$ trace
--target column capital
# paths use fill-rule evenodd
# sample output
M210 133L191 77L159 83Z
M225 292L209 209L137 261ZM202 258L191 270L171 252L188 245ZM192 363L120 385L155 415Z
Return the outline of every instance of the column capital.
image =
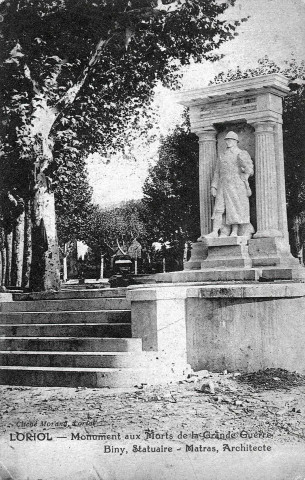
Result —
M254 128L255 129L255 133L272 133L274 132L274 128L277 123L277 122L274 121L269 119L270 120L257 120L249 122Z
M199 142L203 142L210 141L216 142L217 130L212 126L208 127L206 127L195 132L196 134L199 138Z

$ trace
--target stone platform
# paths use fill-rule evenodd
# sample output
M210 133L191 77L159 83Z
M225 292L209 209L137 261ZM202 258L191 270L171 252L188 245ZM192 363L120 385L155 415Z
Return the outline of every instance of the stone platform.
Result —
M241 236L232 237L228 237L211 238L207 237L202 241L208 247L208 254L206 259L201 262L201 269L218 268L249 268L253 265L248 251L249 238Z
M221 370L248 372L266 368L281 368L305 374L304 342L305 338L305 285L301 283L286 282L258 284L249 282L237 284L225 283L215 285L167 284L128 288L127 297L131 303L132 325L132 336L142 338L144 351L157 351L170 360L186 361L194 370L205 369L216 372Z
M231 282L278 281L294 281L305 282L305 269L297 265L295 268L291 267L273 267L239 268L213 268L201 270L187 270L175 272L162 273L154 275L154 281L157 283L194 283L217 282Z
M246 236L226 237L219 237L213 238L207 236L202 238L200 242L195 242L195 255L192 254L192 259L184 265L185 271L172 274L159 274L155 277L157 282L169 282L242 281L287 280L295 280L304 281L305 277L305 269L301 267L297 259L291 255L289 244L282 238L256 238L250 239Z

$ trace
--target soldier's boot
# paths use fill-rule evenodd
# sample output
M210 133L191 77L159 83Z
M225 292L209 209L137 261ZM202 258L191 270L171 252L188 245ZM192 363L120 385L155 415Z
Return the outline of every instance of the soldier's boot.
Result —
M213 228L212 232L204 236L207 238L218 238L218 233L221 228L222 224L222 214L216 214L214 219L213 222Z
M233 223L231 232L230 236L233 237L237 237L238 235L238 224L234 224Z

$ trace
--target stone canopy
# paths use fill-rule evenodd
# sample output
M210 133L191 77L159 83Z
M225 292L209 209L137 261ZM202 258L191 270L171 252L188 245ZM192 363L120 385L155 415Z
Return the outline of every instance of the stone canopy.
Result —
M273 121L282 123L282 103L281 99L289 93L288 80L284 75L276 73L267 75L238 80L226 83L213 85L204 88L178 93L175 98L179 103L190 108L190 115L192 130L199 135L203 129L209 127L213 124L241 121L246 121L250 123L260 121Z

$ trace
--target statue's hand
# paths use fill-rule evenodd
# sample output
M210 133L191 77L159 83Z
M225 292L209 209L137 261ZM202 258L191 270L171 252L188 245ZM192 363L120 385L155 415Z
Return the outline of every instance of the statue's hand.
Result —
M214 197L216 197L217 191L218 190L214 187L211 187L211 195Z

